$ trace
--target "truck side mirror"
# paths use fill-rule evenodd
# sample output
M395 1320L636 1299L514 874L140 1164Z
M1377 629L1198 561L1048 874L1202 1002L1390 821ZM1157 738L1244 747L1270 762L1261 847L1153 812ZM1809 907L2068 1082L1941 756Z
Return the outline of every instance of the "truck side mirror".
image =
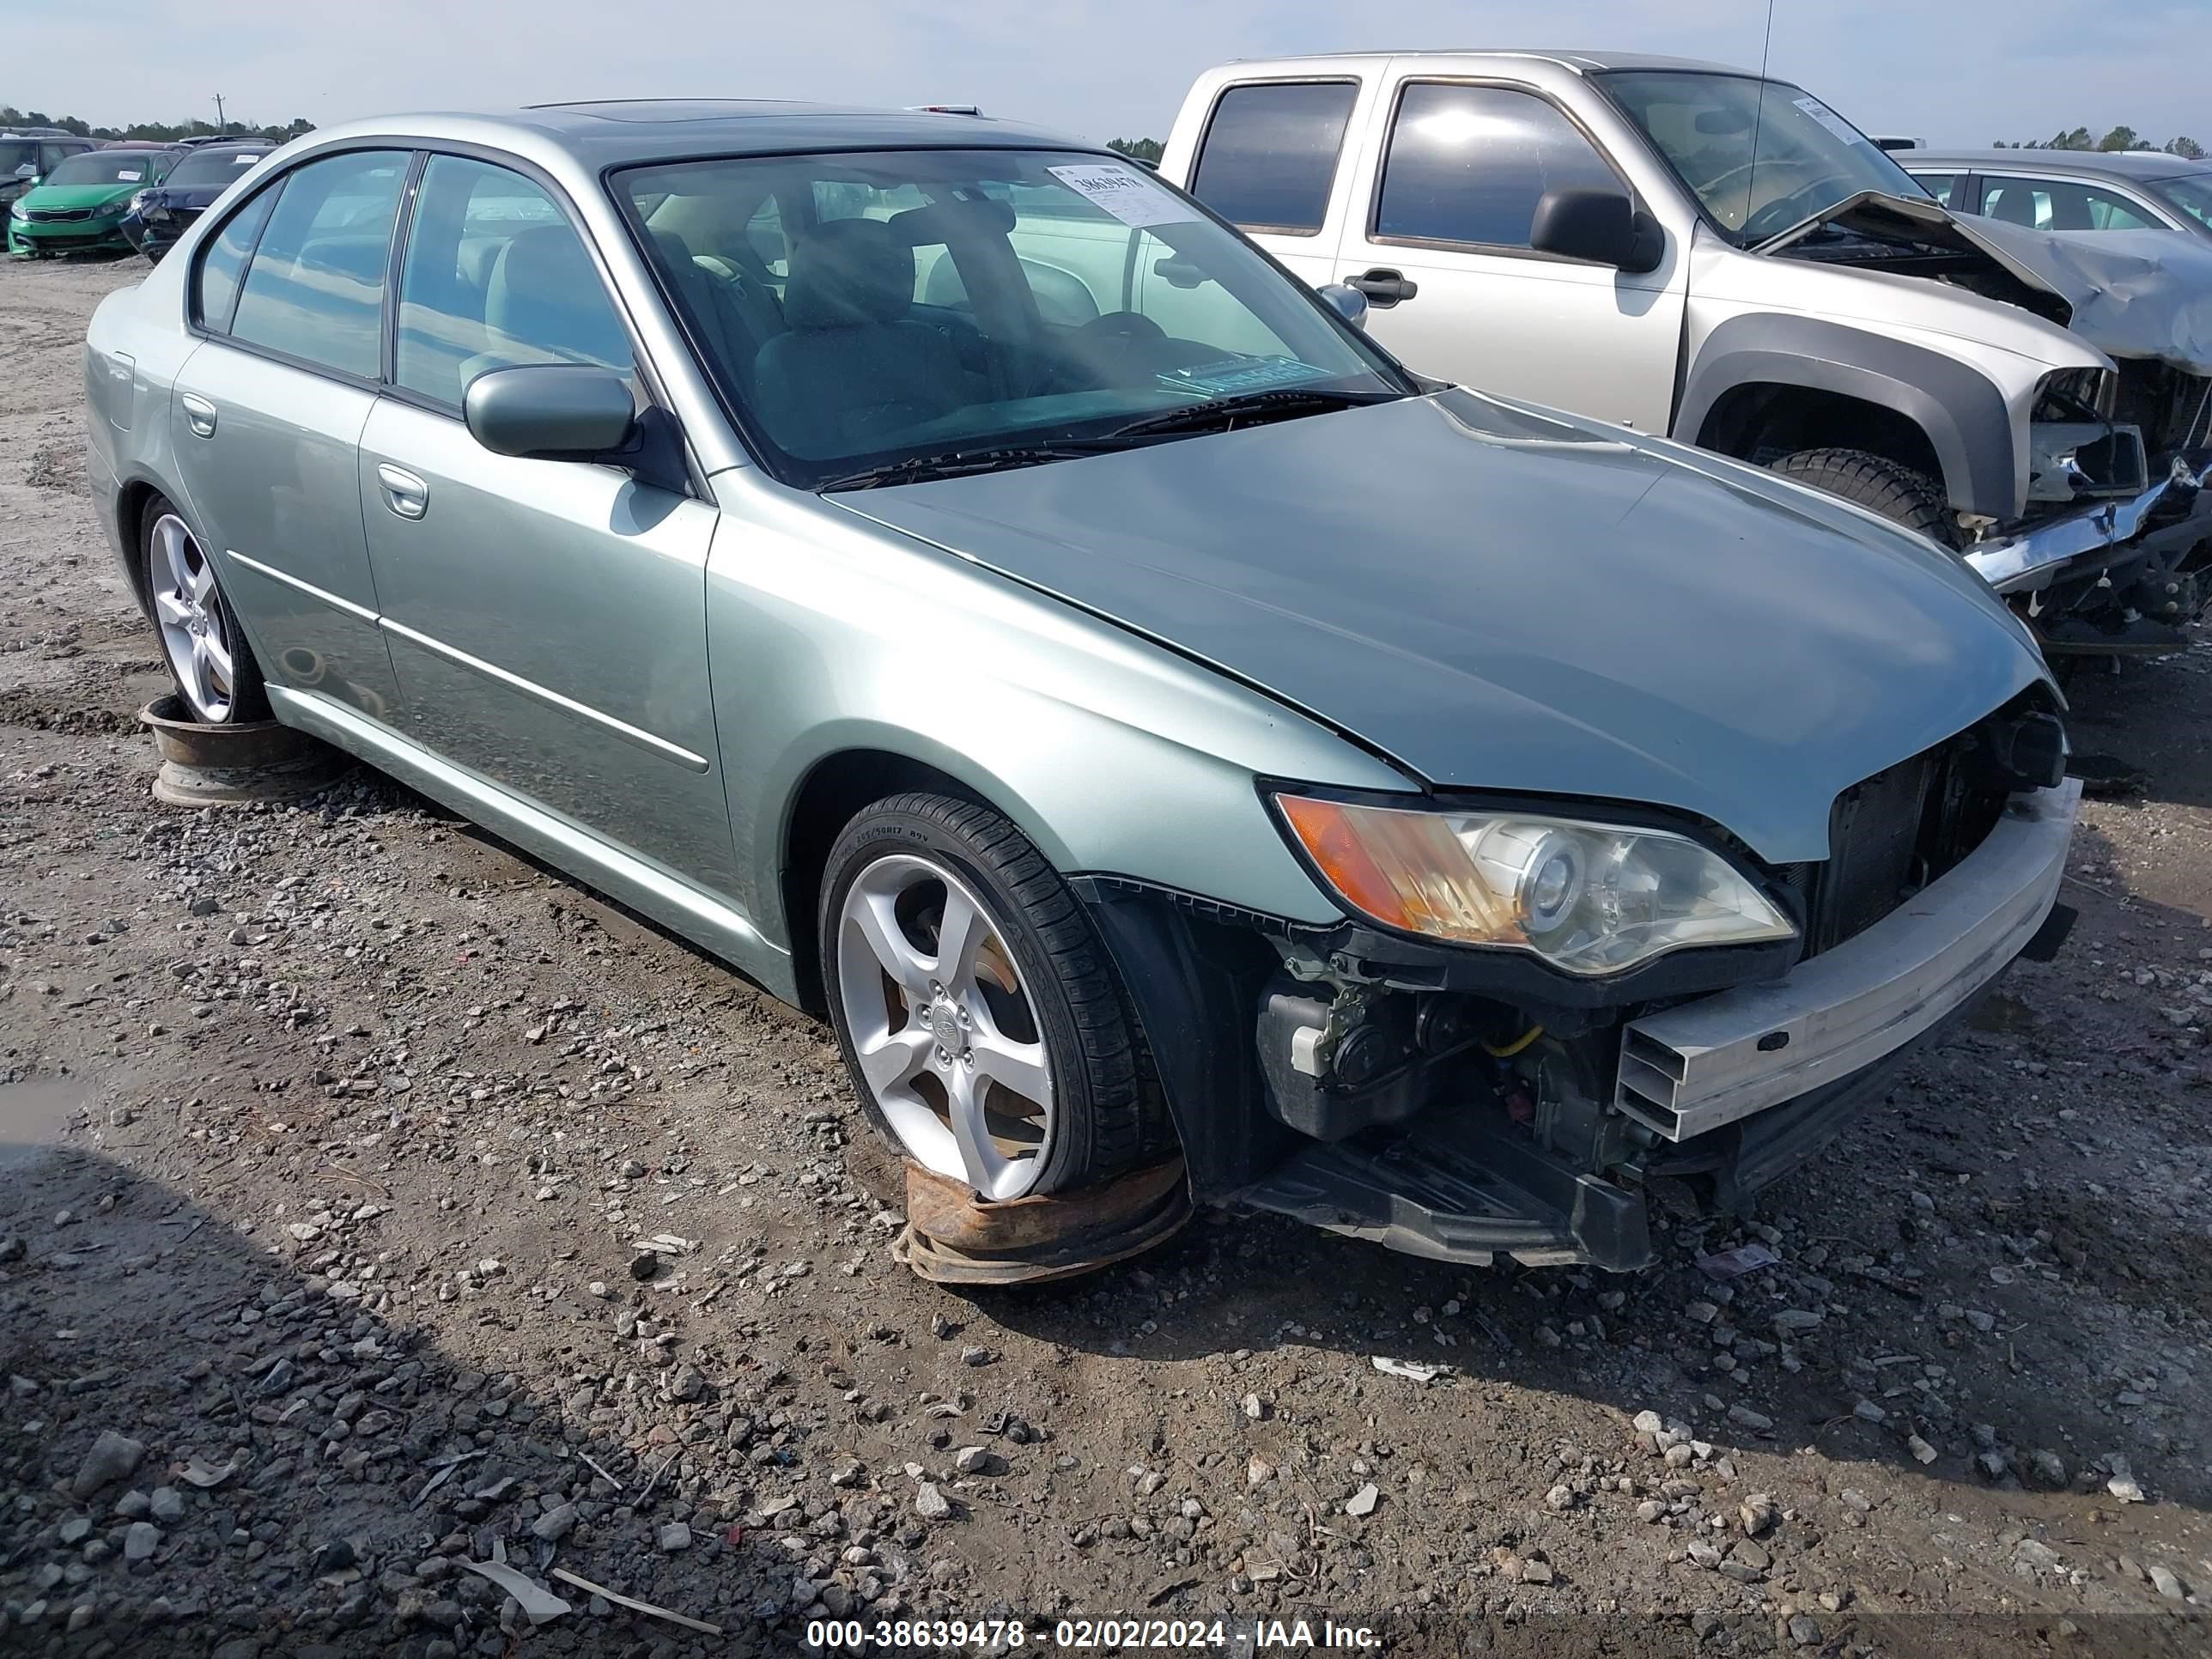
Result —
M1664 253L1664 234L1656 220L1636 207L1626 193L1601 189L1565 189L1547 191L1540 198L1532 221L1531 246L1539 251L1613 266L1632 274L1656 270Z

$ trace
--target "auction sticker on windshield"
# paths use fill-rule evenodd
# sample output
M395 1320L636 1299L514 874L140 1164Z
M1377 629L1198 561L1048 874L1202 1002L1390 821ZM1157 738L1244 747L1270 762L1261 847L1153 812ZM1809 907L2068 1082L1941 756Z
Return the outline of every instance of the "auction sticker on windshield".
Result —
M1308 383L1329 378L1329 371L1285 356L1241 357L1162 373L1154 377L1163 387L1200 392L1208 398L1218 398Z
M1048 173L1126 225L1138 229L1165 223L1193 221L1197 216L1191 209L1152 179L1130 169L1108 165L1063 165L1048 167Z
M1866 144L1869 141L1842 118L1815 97L1806 95L1792 100L1795 106L1839 139L1848 143Z

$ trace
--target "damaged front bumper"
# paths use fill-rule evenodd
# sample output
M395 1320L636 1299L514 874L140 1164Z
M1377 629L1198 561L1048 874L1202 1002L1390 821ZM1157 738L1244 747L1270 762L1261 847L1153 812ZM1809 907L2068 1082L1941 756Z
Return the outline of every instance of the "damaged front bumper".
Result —
M2157 558L2172 544L2177 555L2185 555L2197 543L2212 538L2212 496L2204 489L2212 454L2198 451L2172 458L2164 476L2136 495L2100 502L2066 516L2040 522L2021 531L1976 544L1965 553L1963 561L2002 595L2037 593L2078 575L2094 581L2120 568Z
M1404 1116L1302 1134L1291 1128L1272 1085L1259 1090L1273 1104L1239 1118L1226 1052L1193 1031L1210 983L1224 1012L1251 991L1224 991L1226 959L1204 949L1163 951L1134 892L1087 891L1109 945L1131 981L1193 1168L1194 1194L1269 1211L1419 1256L1482 1265L1504 1254L1528 1265L1579 1263L1626 1272L1652 1260L1645 1179L1691 1178L1715 1204L1730 1207L1820 1151L1865 1105L1881 1097L1903 1063L2018 957L2064 923L2055 905L2080 797L2078 782L2014 795L2001 822L1975 851L1899 909L1833 948L1770 976L1665 1005L1617 1025L1599 1008L1571 1043L1587 1062L1586 1156L1564 1150L1573 1137L1553 1137L1470 1049L1450 1085L1427 1090ZM1189 1056L1214 1067L1211 1078L1192 1071ZM1227 935L1229 922L1194 924Z

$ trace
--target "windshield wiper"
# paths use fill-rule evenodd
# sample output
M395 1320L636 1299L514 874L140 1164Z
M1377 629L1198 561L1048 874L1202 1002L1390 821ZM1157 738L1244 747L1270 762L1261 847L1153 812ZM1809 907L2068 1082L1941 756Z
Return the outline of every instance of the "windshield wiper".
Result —
M1059 441L1043 444L995 447L914 457L833 477L815 486L817 494L855 490L994 471L1108 453L1128 447L1113 438Z
M1273 388L1173 409L1139 419L1113 430L1112 439L1127 439L1159 434L1228 428L1256 419L1289 418L1397 400L1406 394L1392 392L1348 391L1313 388Z

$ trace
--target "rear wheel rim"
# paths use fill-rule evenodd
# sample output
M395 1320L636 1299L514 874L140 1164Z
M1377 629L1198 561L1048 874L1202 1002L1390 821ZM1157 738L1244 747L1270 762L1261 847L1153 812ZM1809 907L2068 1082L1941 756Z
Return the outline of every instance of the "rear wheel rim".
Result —
M208 724L228 723L236 708L235 682L237 647L227 607L222 604L212 566L180 518L166 513L155 522L149 538L149 574L155 611L167 659L183 696L199 721Z
M1029 988L990 912L969 886L933 860L902 853L877 859L849 885L841 906L836 936L840 1006L863 1087L905 1153L935 1174L963 1182L986 1199L1002 1201L1028 1194L1042 1177L1057 1127L1054 1082Z

